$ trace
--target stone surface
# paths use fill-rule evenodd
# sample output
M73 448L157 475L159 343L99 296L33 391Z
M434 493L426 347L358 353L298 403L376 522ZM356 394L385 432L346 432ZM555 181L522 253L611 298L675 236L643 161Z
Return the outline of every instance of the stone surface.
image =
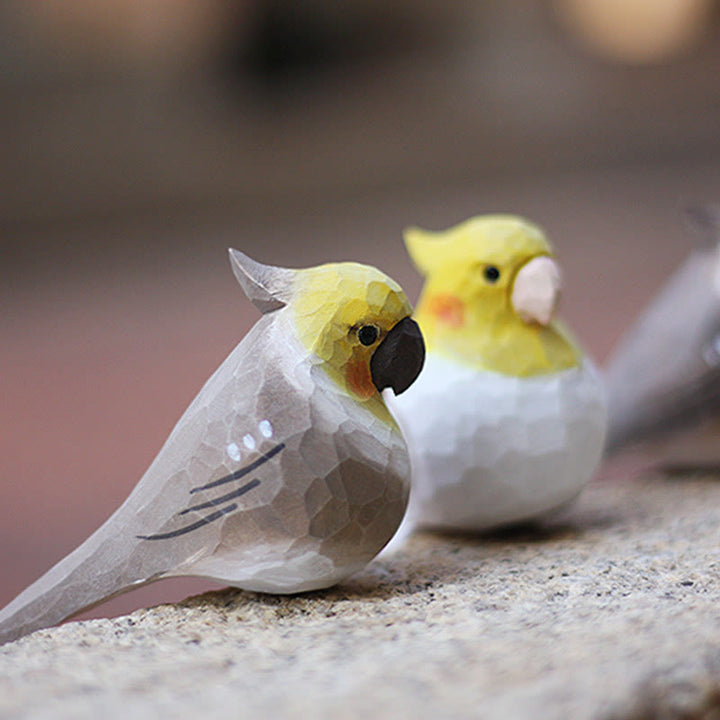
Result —
M226 590L108 620L93 620L42 631L0 649L0 718L262 718L266 717L375 718L473 717L494 718L720 718L720 592L718 550L720 483L715 475L685 472L674 475L651 475L636 479L595 481L565 517L542 527L484 538L419 535L397 554L382 559L336 589L287 599Z

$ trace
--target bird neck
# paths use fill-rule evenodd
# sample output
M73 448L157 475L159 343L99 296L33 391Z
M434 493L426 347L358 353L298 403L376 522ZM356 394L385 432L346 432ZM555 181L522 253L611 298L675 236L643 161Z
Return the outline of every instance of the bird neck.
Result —
M526 377L549 374L576 367L581 363L582 354L567 331L559 321L551 321L547 326L525 322L517 316L509 305L464 303L456 297L425 293L420 299L415 316L422 330L428 350L477 370L484 370L517 377Z
M372 392L359 391L353 378L335 369L331 363L325 361L315 354L311 354L307 360L315 369L312 374L318 384L327 384L327 389L331 395L337 395L345 401L349 401L350 405L354 407L359 407L370 413L384 424L393 429L397 429L397 424L388 409L382 396L373 385Z
M282 316L283 311L278 311L277 316L279 322L290 323L286 331L280 334L278 347L287 353L287 337L294 337L297 342L297 351L303 362L308 368L315 382L325 384L328 392L350 399L353 403L365 409L388 426L397 427L395 422L373 382L369 365L367 359L351 349L342 348L341 336L336 337L330 333L323 335L314 343L300 340L296 332L297 323L289 316Z

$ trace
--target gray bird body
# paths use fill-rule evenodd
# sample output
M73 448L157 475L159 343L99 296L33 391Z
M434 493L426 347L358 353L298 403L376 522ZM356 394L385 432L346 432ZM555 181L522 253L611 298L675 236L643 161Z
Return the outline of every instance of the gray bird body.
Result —
M328 587L368 563L392 537L405 512L409 488L409 461L401 432L340 391L314 356L296 339L288 309L266 306L268 310L203 387L174 428L155 460L122 506L92 536L0 611L0 644L42 627L49 626L116 594L163 577L194 575L255 591L289 593Z
M606 449L608 453L616 452L627 445L690 424L720 408L720 243L715 240L695 249L654 298L621 340L608 362L605 374L608 395L609 429ZM707 210L698 220L719 239L720 219Z

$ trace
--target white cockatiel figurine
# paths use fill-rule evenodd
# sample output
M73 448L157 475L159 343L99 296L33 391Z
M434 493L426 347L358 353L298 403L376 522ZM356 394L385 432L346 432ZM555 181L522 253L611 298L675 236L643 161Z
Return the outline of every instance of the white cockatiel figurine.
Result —
M410 445L413 479L408 517L401 536L418 526L467 531L482 531L535 518L563 506L575 497L591 478L601 457L606 426L606 412L603 385L591 361L585 357L564 327L553 318L560 287L560 274L550 246L541 229L523 219L508 215L478 216L438 234L410 228L406 233L407 250L426 281L415 314L428 347L424 371L410 390L391 404Z
M380 393L385 387L401 393L415 380L423 364L424 344L409 303L399 286L375 268L352 263L330 264L298 271L262 265L231 249L233 271L248 296L264 314L199 392L128 499L92 536L0 611L0 642L10 641L39 628L47 627L105 599L157 579L175 576L200 576L249 590L276 593L295 593L331 586L368 563L392 537L404 516L409 488L409 460L404 440Z

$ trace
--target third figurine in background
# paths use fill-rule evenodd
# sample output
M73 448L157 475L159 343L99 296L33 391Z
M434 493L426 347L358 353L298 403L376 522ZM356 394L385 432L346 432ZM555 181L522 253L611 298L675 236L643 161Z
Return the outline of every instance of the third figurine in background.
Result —
M407 251L426 280L415 316L422 329L428 350L425 369L411 389L392 404L409 444L413 466L413 480L408 518L404 531L417 525L456 530L481 531L534 518L561 507L577 496L593 474L602 454L606 425L606 408L602 383L593 365L554 316L560 285L560 273L548 242L540 228L516 216L491 215L473 218L439 234L413 229L406 232Z
M652 299L618 344L609 360L606 372L610 417L607 450L611 454L633 443L663 436L667 432L692 428L708 417L716 417L720 408L720 205L688 208L687 215L692 225L704 235L704 242L695 249Z

